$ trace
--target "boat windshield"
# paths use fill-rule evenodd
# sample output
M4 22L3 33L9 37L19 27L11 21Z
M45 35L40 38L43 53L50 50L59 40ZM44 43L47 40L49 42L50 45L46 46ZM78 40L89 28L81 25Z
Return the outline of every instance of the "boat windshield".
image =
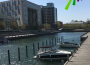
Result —
M39 51L39 53L46 52L52 51L51 50L51 48L40 48Z

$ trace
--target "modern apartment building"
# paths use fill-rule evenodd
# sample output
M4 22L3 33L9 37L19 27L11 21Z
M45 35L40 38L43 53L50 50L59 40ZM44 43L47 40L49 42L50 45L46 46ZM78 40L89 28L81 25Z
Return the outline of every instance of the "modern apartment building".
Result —
M38 26L42 25L41 18L41 6L38 5L30 2L26 0L10 0L8 1L0 2L0 13L5 14L9 17L12 17L17 18L18 25L19 27L23 24L25 24L25 26L29 29L31 26L33 29L37 24ZM29 27L29 26L30 26L30 27Z
M52 28L55 28L57 23L57 8L55 8L53 3L47 3L47 6L42 6L42 23L45 24L50 24Z

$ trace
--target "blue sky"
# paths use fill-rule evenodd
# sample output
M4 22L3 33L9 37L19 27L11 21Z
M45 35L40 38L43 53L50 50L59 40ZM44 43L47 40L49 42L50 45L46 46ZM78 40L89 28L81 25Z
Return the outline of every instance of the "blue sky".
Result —
M54 5L57 9L57 19L58 21L62 21L64 23L68 23L72 21L70 20L76 20L81 21L79 20L87 21L85 20L90 19L90 0L81 0L83 1L80 0L78 3L77 1L75 7L73 4L72 6L73 0L72 1L72 2L68 10L65 10L65 8L67 4L69 1L70 0L65 1L67 0L27 0L29 1L39 5L43 5L46 6L46 2L47 3L51 2L55 4ZM0 0L0 2L4 1L4 0ZM5 0L6 1L8 0Z

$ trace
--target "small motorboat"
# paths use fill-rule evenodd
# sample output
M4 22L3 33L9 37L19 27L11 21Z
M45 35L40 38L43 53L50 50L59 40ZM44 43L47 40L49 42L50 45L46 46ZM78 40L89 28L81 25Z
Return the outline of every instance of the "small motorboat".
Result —
M75 43L65 42L63 43L57 43L57 45L59 45L61 47L79 47L79 45Z
M36 56L32 57L36 59L47 60L52 60L65 59L67 58L67 54L69 56L71 56L71 52L66 51L62 51L58 49L54 46L41 46L39 49L39 50Z
M1 37L0 38L0 43L7 42L7 38Z

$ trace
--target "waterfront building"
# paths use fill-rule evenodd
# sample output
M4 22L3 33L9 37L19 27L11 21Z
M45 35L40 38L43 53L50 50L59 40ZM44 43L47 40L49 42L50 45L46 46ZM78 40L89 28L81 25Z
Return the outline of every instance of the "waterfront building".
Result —
M50 24L51 26L51 28L55 28L57 23L57 8L55 8L53 3L47 3L47 6L42 6L42 23L45 24Z
M12 17L17 18L18 25L20 28L22 24L26 24L25 25L27 29L32 28L30 29L34 28L38 28L34 26L38 26L42 25L41 18L41 6L38 5L30 2L26 0L10 0L8 1L0 2L0 13L5 14L6 14L7 17Z
M0 14L0 24L1 22L5 23L1 25L5 26L5 29L2 30L13 30L11 27L12 23L15 22L17 27L18 27L16 18L10 17L5 16L7 15ZM0 29L1 29L1 28L0 27Z

